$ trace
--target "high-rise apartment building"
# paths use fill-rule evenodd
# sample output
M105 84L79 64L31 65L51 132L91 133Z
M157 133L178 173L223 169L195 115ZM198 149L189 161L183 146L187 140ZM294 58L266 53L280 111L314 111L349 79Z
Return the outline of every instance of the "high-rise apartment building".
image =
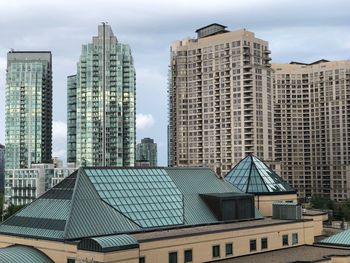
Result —
M4 176L5 170L5 149L4 145L0 144L0 191L1 193L4 192L4 180L5 174Z
M10 205L24 205L29 203L43 194L53 186L61 181L76 170L73 168L54 168L55 164L46 163L44 164L32 164L31 168L25 169L7 169L5 176L4 207L5 211Z
M150 138L143 138L140 143L137 144L136 153L136 160L142 162L149 162L149 165L152 166L157 166L157 145L158 144L154 143L154 140Z
M335 200L345 200L350 198L350 61L331 61L321 60L310 64L293 62L289 64L273 64L274 74L275 106L275 130L276 160L281 162L281 175L293 185L298 190L301 197L308 197L314 194L320 194Z
M5 112L6 116L5 127L5 144L6 148L5 159L5 164L7 169L30 168L32 164L41 163L51 163L52 139L52 59L51 52L47 51L10 51L7 56L6 100Z
M76 124L77 126L76 117L77 111L76 107L77 99L77 90L76 86L77 82L76 79L76 75L72 75L67 77L67 163L69 164L73 164L75 167L76 161L76 133L77 129Z
M136 106L135 85L135 71L130 46L118 42L109 25L104 23L98 26L98 36L93 37L92 43L83 44L82 51L77 67L77 74L68 77L68 162L76 162L77 166L133 166L135 161L135 110Z
M170 166L207 166L213 169L219 174L224 175L242 158L251 153L266 161L274 159L273 120L273 103L270 61L268 45L266 41L256 38L254 34L244 29L232 32L228 31L224 25L212 24L197 30L197 38L174 42L171 47L171 57L169 83L169 128L168 132L169 140Z

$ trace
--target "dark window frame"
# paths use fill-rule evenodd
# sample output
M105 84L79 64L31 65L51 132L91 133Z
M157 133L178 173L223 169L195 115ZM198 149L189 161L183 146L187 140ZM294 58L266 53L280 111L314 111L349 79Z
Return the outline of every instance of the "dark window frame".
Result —
M282 234L282 246L289 246L289 235L288 234L284 234L283 236Z
M233 243L232 242L230 243L226 243L225 246L225 254L226 256L230 256L233 255ZM228 247L230 247L230 252L228 252Z
M215 258L219 258L220 256L220 246L218 243L217 245L213 245L212 248L212 257Z
M250 245L250 252L257 251L257 240L255 239L251 239L249 243Z
M296 245L299 244L299 237L297 231L296 233L292 233L292 245ZM296 236L296 240L295 238Z
M178 261L178 252L176 251L172 251L168 253L168 262L171 263L177 263ZM171 256L175 256L175 261L171 261L174 259L171 259Z
M185 249L184 252L184 263L188 263L193 262L193 249ZM189 253L190 251L190 259L186 257L186 253Z
M267 237L263 237L262 239L261 237L261 249L268 249L268 238Z

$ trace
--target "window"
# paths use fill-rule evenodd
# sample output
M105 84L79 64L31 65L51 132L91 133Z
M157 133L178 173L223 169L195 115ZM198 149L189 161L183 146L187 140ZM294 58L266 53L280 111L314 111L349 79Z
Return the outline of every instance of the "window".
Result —
M189 250L185 250L184 253L184 262L186 263L191 262L193 261L192 256L192 249L187 249Z
M213 258L216 257L220 257L220 246L218 245L216 245L212 247L212 254Z
M177 263L177 252L170 252L169 255L169 263Z
M289 245L288 240L288 235L283 235L282 238L282 245L284 246L288 246Z
M75 263L75 259L68 258L67 261L67 263Z
M255 238L254 240L250 240L250 251L256 251L257 250L257 246Z
M294 245L298 244L298 233L293 233L292 236L292 245Z
M139 263L145 263L146 262L145 257L140 257L139 259Z
M267 249L268 247L268 241L267 237L263 238L261 240L261 249Z
M225 250L226 256L231 255L233 255L233 244L231 243L227 243L225 247Z

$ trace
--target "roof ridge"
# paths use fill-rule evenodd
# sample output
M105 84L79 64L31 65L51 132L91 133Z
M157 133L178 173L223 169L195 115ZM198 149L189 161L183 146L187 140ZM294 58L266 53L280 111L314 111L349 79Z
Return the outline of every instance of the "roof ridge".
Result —
M255 163L254 159L252 157L252 162L261 179L261 180L263 183L267 191L268 192L269 192L269 188L268 188L266 183L264 179L263 178L263 177L260 172L258 168ZM268 168L264 163L263 164ZM261 160L257 158L259 161Z
M75 181L75 186L74 184L73 192L71 197L71 201L69 210L68 215L65 226L63 234L63 239L67 239L66 238L67 231L70 223L71 213L72 215L72 209L75 202L76 189L78 184L79 178L80 180L80 175L82 171L82 168L80 168L75 172L77 173Z

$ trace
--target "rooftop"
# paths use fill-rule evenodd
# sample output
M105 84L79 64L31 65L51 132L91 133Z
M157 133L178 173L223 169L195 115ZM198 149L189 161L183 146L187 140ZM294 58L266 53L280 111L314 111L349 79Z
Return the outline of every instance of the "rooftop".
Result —
M149 240L166 239L176 237L192 236L197 235L201 235L211 233L216 233L228 231L233 231L251 228L256 228L265 227L273 225L286 224L298 222L302 222L299 220L286 220L267 218L262 218L255 220L249 220L237 222L223 223L219 224L196 226L197 227L172 229L138 233L133 234L134 237L141 242L144 241ZM310 221L308 220L301 220L304 221Z
M285 181L271 169L262 161L253 155L249 154L243 159L225 176L225 180L242 191L248 193L265 195L272 194L295 194L296 190L294 189Z
M350 229L348 229L337 234L333 235L318 242L320 244L335 246L350 247Z
M226 29L227 27L223 25L217 23L213 23L206 26L200 28L195 31L197 34L198 38L201 38L210 36L222 33L228 32Z
M219 218L201 197L202 194L212 194L221 195L225 193L245 195L231 184L217 177L213 171L207 168L81 168L0 225L0 233L4 234L58 240L75 240L84 238L108 235L125 234L163 229L176 228L207 224L217 224L222 223ZM255 211L255 218L261 218L259 211Z
M318 262L327 258L332 255L350 255L350 249L344 249L325 247L319 246L305 245L283 249L258 253L252 255L244 256L229 259L214 261L211 262L226 263L244 263L248 262L261 263L267 263L265 262L274 263L283 263L290 262L288 263L297 262Z
M13 263L23 263L24 258L26 263L53 263L53 261L40 251L39 250L32 247L19 245L13 245L15 246L11 246L4 248L0 248L0 262Z

